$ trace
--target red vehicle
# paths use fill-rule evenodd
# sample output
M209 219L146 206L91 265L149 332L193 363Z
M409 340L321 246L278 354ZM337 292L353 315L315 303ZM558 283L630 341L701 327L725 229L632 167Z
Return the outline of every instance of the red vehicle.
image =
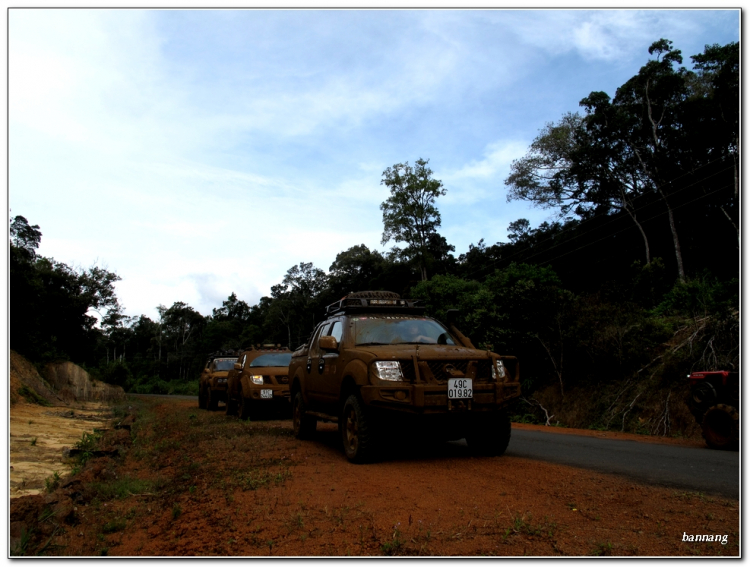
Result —
M704 371L691 373L688 377L690 384L690 395L688 402L691 412L701 426L704 438L709 447L717 449L737 449L739 444L740 399L739 392L739 372L723 371Z

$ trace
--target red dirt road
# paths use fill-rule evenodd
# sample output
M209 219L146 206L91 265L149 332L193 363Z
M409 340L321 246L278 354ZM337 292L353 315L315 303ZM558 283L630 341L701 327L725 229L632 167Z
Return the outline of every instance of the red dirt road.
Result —
M198 410L194 401L154 401L158 419L139 432L135 444L121 463L107 462L79 474L88 479L123 478L151 479L164 487L108 500L100 497L78 504L75 511L77 524L64 526L64 534L52 538L56 555L165 556L294 556L385 555L434 556L739 555L739 501L636 484L626 479L575 468L510 457L474 458L465 447L453 444L414 448L395 447L388 460L368 465L351 465L341 453L335 425L320 425L315 441L298 441L290 435L290 421L241 422L218 413ZM684 534L726 534L728 542L683 542ZM159 451L140 449L140 439L160 442Z

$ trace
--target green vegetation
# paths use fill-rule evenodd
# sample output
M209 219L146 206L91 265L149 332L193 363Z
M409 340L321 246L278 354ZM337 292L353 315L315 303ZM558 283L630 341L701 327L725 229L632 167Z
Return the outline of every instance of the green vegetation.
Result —
M128 523L123 519L117 519L106 523L102 527L102 532L105 534L109 534L124 530Z
M56 470L52 476L45 479L45 488L48 493L51 493L59 487L61 478L58 472Z
M401 524L397 524L394 529L391 539L381 544L380 550L384 555L389 556L398 555L405 542L399 528Z
M19 394L25 398L28 402L47 407L51 406L50 402L44 398L38 395L34 390L30 388L23 384L19 389Z
M692 370L739 368L739 44L709 45L684 67L682 54L666 38L653 42L644 65L611 95L601 92L581 93L580 112L570 112L544 126L525 154L514 161L505 183L509 196L553 212L554 219L533 228L526 218L509 222L508 241L489 245L482 239L459 255L438 231L442 223L436 201L449 190L432 173L425 158L386 167L380 181L391 193L382 204L383 244L393 241L397 246L383 254L360 243L339 253L326 272L306 261L292 267L259 303L251 306L233 293L206 317L182 301L157 308L159 318L125 317L113 291L117 275L97 267L81 271L35 254L42 236L39 227L18 216L11 220L10 282L13 293L11 347L39 363L59 356L84 364L95 377L137 393L197 394L197 380L209 352L260 343L278 343L295 348L305 341L327 305L353 290L388 290L423 300L428 314L444 321L448 309L460 309L458 327L479 347L517 356L521 362L522 395L511 412L524 421L664 435L689 435L696 425L682 403L687 387L684 377ZM100 327L88 314L93 308L103 313Z

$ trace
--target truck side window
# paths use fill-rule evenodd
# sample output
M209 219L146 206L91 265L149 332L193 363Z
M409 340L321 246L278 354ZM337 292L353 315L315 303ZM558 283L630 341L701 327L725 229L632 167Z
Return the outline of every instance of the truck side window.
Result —
M335 321L332 326L327 335L333 336L336 340L340 344L342 335L343 329L342 325L340 321Z
M308 357L316 356L319 354L318 340L320 336L324 336L324 329L328 326L328 322L321 324L315 334L310 347Z

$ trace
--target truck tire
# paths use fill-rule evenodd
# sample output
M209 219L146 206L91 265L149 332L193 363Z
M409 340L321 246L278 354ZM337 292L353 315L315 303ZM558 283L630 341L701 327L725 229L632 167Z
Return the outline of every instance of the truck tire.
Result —
M350 462L359 464L369 462L374 459L377 446L373 421L357 395L353 394L346 398L339 421L339 429L345 454Z
M238 415L241 420L250 420L252 414L251 407L251 399L244 396L242 391L240 388L239 394L239 398Z
M317 418L306 414L306 406L301 391L297 391L292 402L293 424L293 429L294 435L298 440L311 439L314 435L317 425Z
M477 416L472 425L468 435L466 437L466 441L471 450L479 455L490 456L499 456L503 454L507 448L511 435L511 424L510 419L505 411L495 412L485 417L484 415Z
M225 414L228 416L233 416L237 415L238 409L238 404L236 400L227 392L227 398L225 404L226 405L225 410Z
M717 404L708 409L704 416L701 425L703 436L708 446L715 449L728 450L733 450L738 448L739 442L739 413L734 407L724 404Z
M216 411L218 407L218 400L216 396L212 392L210 386L207 390L207 407L208 411Z
M199 409L206 409L207 405L206 399L205 388L201 387L199 389L198 403Z

